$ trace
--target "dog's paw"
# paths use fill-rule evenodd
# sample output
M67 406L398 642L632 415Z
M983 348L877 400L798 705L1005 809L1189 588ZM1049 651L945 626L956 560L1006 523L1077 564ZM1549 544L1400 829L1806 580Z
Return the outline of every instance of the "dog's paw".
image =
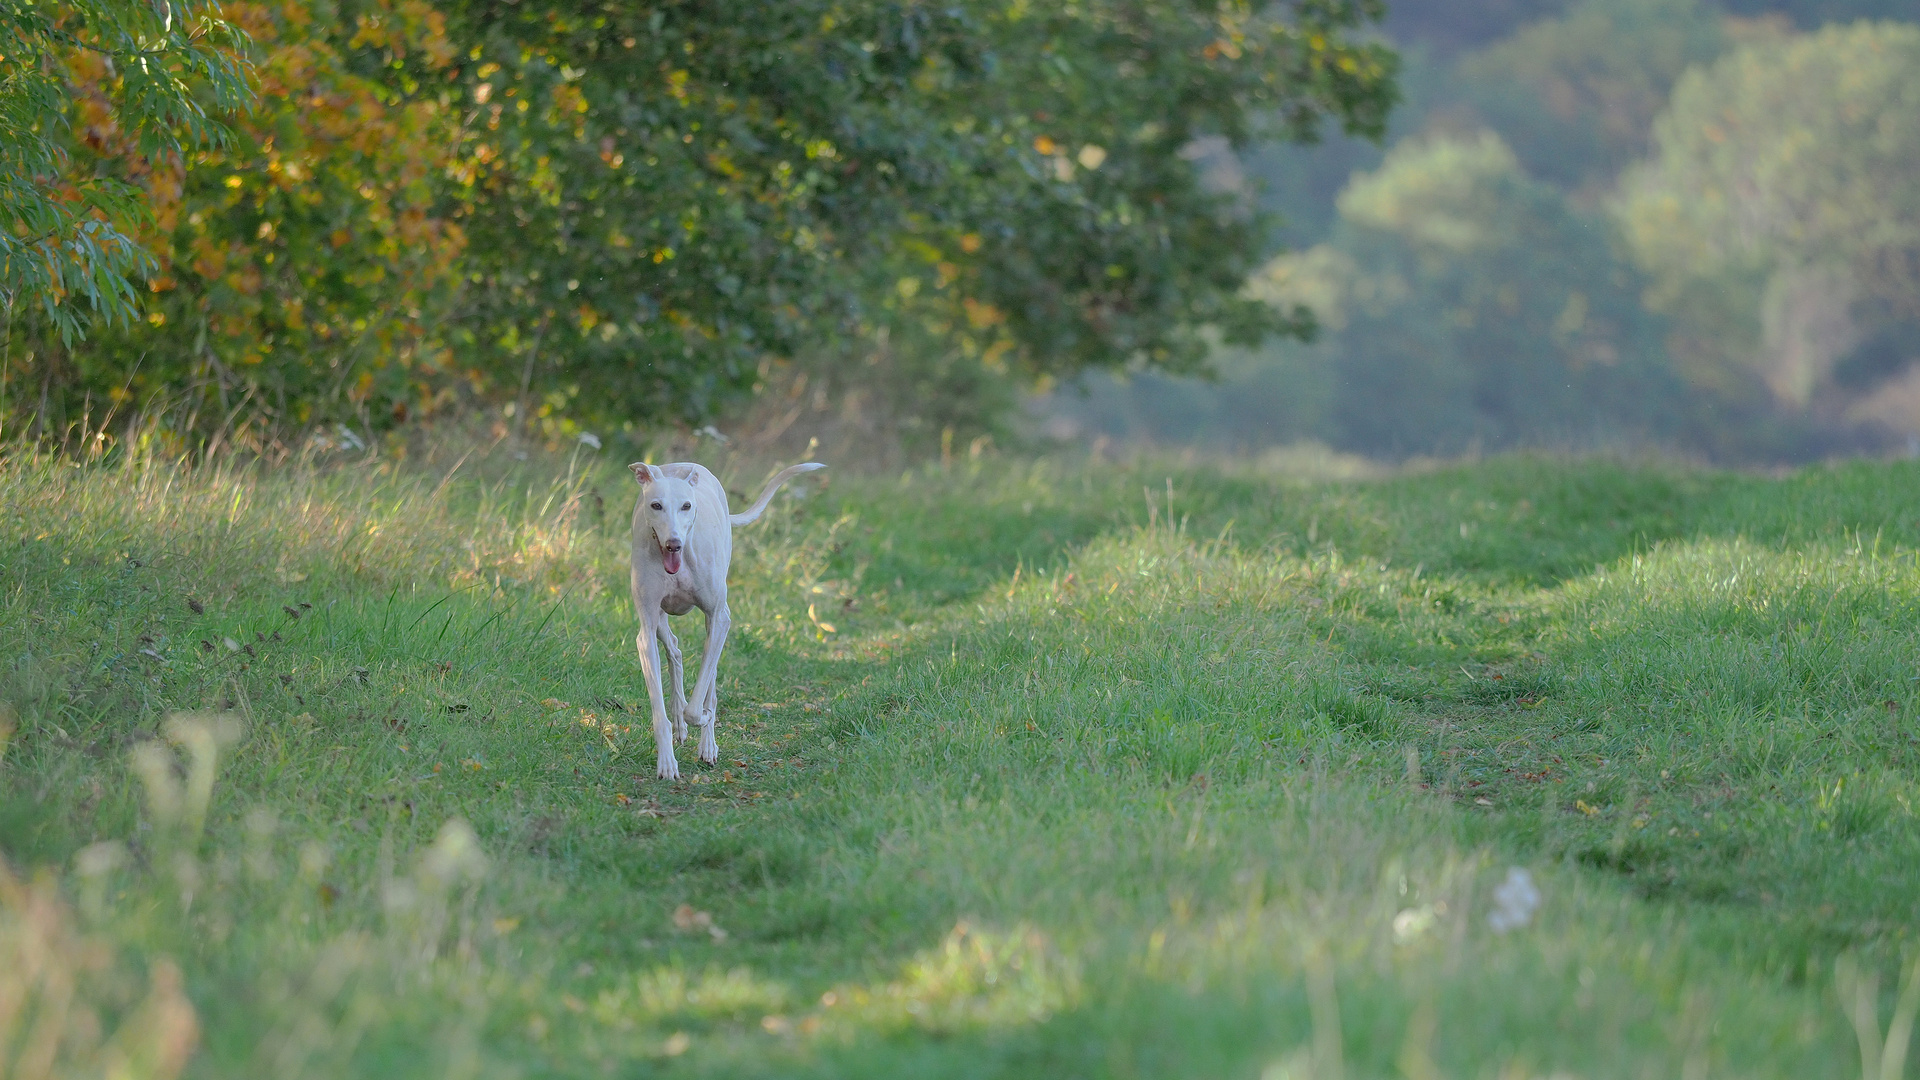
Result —
M685 742L688 737L688 726L683 719L676 719L673 724L673 737L676 742Z
M680 771L676 760L671 754L664 754L658 757L657 772L658 778L665 780L672 780L676 781L680 779Z
M701 728L701 735L698 751L700 760L708 764L715 764L718 759L718 750L713 725L710 724Z

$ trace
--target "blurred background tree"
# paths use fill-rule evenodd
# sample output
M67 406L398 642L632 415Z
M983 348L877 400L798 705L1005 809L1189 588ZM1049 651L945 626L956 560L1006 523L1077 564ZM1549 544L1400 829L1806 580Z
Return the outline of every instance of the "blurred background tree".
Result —
M1742 3L1734 11L1702 0L1577 0L1567 3L1434 5L1401 3L1386 22L1407 50L1406 102L1383 151L1349 139L1321 148L1259 148L1242 159L1268 210L1292 222L1282 235L1303 253L1277 259L1253 288L1319 311L1329 331L1319 344L1219 352L1212 382L1178 383L1142 371L1118 382L1094 377L1038 403L1039 423L1051 433L1246 448L1307 438L1386 457L1521 445L1570 447L1645 443L1735 460L1788 458L1903 442L1920 430L1920 324L1912 316L1914 177L1920 176L1912 23L1821 23L1877 9L1872 4ZM1578 345L1554 327L1586 326Z
M1282 411L1285 427L1262 433L1270 443L1315 438L1339 448L1396 456L1516 447L1642 443L1672 435L1686 419L1680 384L1662 360L1660 319L1640 307L1638 274L1612 251L1605 220L1575 209L1560 192L1527 176L1499 136L1484 129L1466 133L1437 133L1399 143L1375 172L1356 175L1338 198L1339 221L1322 245L1273 260L1251 284L1253 294L1280 305L1304 304L1319 314L1326 332L1314 345L1273 345L1267 354L1287 377L1274 384L1253 378L1266 399L1285 398L1291 385L1308 384L1318 396L1313 409ZM1243 353L1231 391L1238 400L1257 360ZM1318 379L1302 379L1302 368L1324 372ZM1215 444L1235 449L1232 431Z
M1665 107L1673 85L1689 67L1714 60L1729 44L1723 17L1694 0L1587 0L1569 7L1564 14L1525 25L1511 35L1462 58L1458 68L1465 100L1475 114L1504 134L1531 176L1588 198L1609 188L1619 171L1646 152L1650 123Z
M1920 395L1906 368L1920 353L1899 346L1920 339L1920 26L1866 22L1756 42L1684 78L1653 130L1658 152L1626 178L1618 210L1632 249L1657 283L1650 302L1673 313L1681 329L1674 351L1697 381L1710 384L1757 377L1781 406L1802 410L1816 404L1920 430L1920 411L1902 414ZM1879 347L1856 358L1863 343Z
M1465 135L1440 134L1398 144L1374 174L1356 176L1339 198L1341 224L1328 243L1352 269L1346 281L1323 285L1340 320L1320 347L1336 373L1336 394L1324 431L1337 447L1382 449L1395 454L1536 445L1636 443L1677 430L1677 388L1659 352L1660 325L1638 305L1638 276L1612 254L1605 223L1574 209L1560 192L1529 177L1498 135L1482 131ZM1300 272L1284 258L1268 272L1280 279Z

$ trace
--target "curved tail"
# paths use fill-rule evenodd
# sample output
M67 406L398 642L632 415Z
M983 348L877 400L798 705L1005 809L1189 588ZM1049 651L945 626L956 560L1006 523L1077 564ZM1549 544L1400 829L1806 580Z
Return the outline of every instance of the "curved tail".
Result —
M756 501L746 511L729 516L731 524L736 527L749 524L758 519L778 489L787 481L797 475L825 468L825 464L814 462L791 465L777 473L768 483Z

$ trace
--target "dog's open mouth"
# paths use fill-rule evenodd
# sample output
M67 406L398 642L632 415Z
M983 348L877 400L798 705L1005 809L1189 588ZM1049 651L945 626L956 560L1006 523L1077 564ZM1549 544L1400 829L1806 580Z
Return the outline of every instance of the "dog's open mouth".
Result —
M681 566L681 551L677 548L670 549L662 547L661 551L665 571L670 575L677 574Z

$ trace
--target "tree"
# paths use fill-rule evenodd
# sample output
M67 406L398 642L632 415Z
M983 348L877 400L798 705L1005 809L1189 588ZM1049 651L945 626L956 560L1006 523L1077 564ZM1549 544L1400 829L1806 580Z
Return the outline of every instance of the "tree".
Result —
M145 273L140 319L97 329L84 347L68 348L44 319L24 318L12 327L13 376L50 388L43 411L54 428L90 399L127 413L161 406L187 427L217 428L229 419L290 426L367 416L406 417L444 404L469 382L441 343L441 327L460 285L461 231L442 212L443 175L454 163L461 119L443 75L455 54L438 13L421 0L369 0L344 9L307 0L227 3L225 14L251 40L256 107L227 117L228 137L175 158L150 158L111 109L112 84L104 67L85 53L73 57L64 71L76 119L65 149L70 174L109 178L138 194L148 212L128 232L152 257ZM396 63L409 64L436 80L388 81Z
M1894 19L1912 16L1913 11L1910 0L1724 0L1726 8L1736 15L1761 17L1786 15L1802 28L1812 30L1827 24L1867 19Z
M71 63L89 64L98 71L103 120L125 133L147 159L175 158L192 148L220 145L227 131L207 110L236 110L249 100L244 38L214 4L174 0L67 0L59 4L0 0L0 298L10 322L20 304L33 304L66 342L81 336L92 317L125 322L138 312L136 278L153 266L151 255L130 233L147 214L137 188L121 178L91 175L66 168L73 91L65 76Z
M1613 255L1607 222L1574 211L1559 192L1526 176L1499 137L1484 131L1468 136L1438 134L1399 143L1376 172L1356 176L1339 198L1341 221L1327 245L1276 260L1254 284L1258 294L1280 303L1310 302L1326 321L1327 333L1310 351L1332 374L1328 414L1318 435L1344 448L1390 454L1458 452L1471 446L1590 445L1668 438L1684 416L1682 387L1668 374L1657 323L1639 308L1637 275Z
M1261 247L1262 220L1233 195L1209 188L1191 150L1271 135L1310 139L1325 122L1376 133L1393 98L1391 51L1351 36L1379 14L1374 0L1303 0L1275 9L1234 0L963 3L936 8L868 0L626 5L519 0L262 0L233 5L232 18L260 40L261 109L229 119L235 138L167 161L111 120L109 72L76 60L64 72L75 115L109 115L68 138L66 173L140 191L156 213L135 237L151 245L144 318L72 351L43 319L14 332L55 400L184 398L207 428L242 411L292 425L350 416L401 417L471 391L552 425L700 421L795 357L906 356L889 381L942 385L939 397L1094 364L1197 365L1207 331L1245 338L1307 325L1237 294Z
M227 12L255 40L260 106L233 121L234 134L223 147L201 151L179 166L155 168L131 146L106 139L94 148L90 166L138 177L155 212L151 246L159 256L144 324L101 339L70 362L100 369L86 384L131 371L133 394L185 393L188 405L225 415L246 401L246 413L293 424L370 413L404 416L434 407L456 380L438 332L460 284L461 231L443 213L439 186L455 159L459 118L443 75L456 54L438 14L422 0L372 0L345 8L317 7L308 0L228 3ZM397 63L411 64L437 82L392 85L384 75Z
M887 325L1031 377L1097 364L1195 365L1205 353L1196 329L1213 324L1242 337L1304 325L1235 295L1260 248L1260 227L1230 197L1206 189L1183 152L1204 135L1243 144L1265 128L1307 139L1327 117L1357 131L1377 131L1392 100L1392 54L1344 36L1378 14L1374 2L1300 0L1276 12L1238 0L920 5L837 0L660 6L472 0L449 9L455 34L473 43L460 77L473 112L458 219L470 238L470 275L458 346L519 383L543 411L633 419L698 418L754 386L768 360L830 349Z
M1920 27L1896 23L1859 23L1756 43L1682 79L1654 130L1655 156L1626 177L1617 210L1636 256L1652 277L1651 302L1679 320L1676 346L1696 381L1710 384L1759 377L1779 403L1801 409L1829 387L1835 366L1877 325L1920 321L1920 102Z
M1558 17L1530 23L1495 44L1462 58L1459 71L1469 103L1512 147L1530 175L1569 190L1610 188L1618 172L1645 153L1652 121L1666 105L1673 85L1690 66L1712 62L1729 43L1719 12L1701 0L1582 0Z
M1561 14L1569 5L1569 0L1404 0L1394 4L1387 22L1388 28L1399 40L1427 44L1449 53L1480 46L1505 36L1521 25Z

